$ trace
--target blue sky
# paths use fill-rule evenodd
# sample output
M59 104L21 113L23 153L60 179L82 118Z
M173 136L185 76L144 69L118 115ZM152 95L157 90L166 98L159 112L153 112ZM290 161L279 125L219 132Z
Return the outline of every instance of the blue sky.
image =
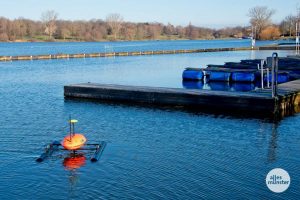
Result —
M59 13L59 18L72 20L79 19L87 20L95 18L99 18L104 19L110 13L119 13L124 17L125 21L140 22L154 22L171 23L175 25L186 25L190 22L195 25L216 28L239 25L248 25L249 20L247 14L249 8L256 6L265 6L277 10L272 20L279 23L285 16L296 13L296 7L300 7L300 0L210 0L150 0L146 1L142 0L57 0L49 0L45 1L37 0L1 0L0 15L12 19L17 18L21 16L29 19L39 20L42 12L46 10L54 10Z

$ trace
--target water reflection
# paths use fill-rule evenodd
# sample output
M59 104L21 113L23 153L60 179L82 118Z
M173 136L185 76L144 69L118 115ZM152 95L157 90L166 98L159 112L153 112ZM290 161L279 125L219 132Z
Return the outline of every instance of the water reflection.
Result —
M183 88L188 89L203 89L204 84L203 81L195 81L187 80L189 81L183 80L182 83Z
M278 123L276 122L272 124L272 129L271 136L268 149L268 153L267 158L268 158L268 162L275 162L277 157L276 156L277 145L278 139Z
M210 86L211 90L222 91L229 91L230 89L230 87L229 82L209 82L208 85Z
M65 169L69 171L68 180L69 178L69 187L70 185L69 192L69 197L75 197L76 190L76 186L79 181L79 176L77 173L77 171L78 169L86 164L86 157L82 154L76 154L71 153L70 155L63 160L63 165L65 168Z
M252 50L250 52L250 59L255 59L256 57L256 51Z
M247 91L251 91L255 89L255 85L252 83L233 83L232 85L232 89L235 91L240 91L242 92Z
M64 166L66 170L70 170L71 171L79 168L85 165L86 161L86 157L82 154L74 154L72 153L71 155L65 158L63 162L63 166Z

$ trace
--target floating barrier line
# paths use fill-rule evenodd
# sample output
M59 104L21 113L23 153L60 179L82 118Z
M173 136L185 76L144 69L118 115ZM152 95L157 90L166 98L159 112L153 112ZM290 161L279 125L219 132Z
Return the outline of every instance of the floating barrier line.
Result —
M12 61L31 60L35 60L58 59L81 58L104 57L127 56L136 56L149 55L172 54L195 53L213 52L232 51L236 51L259 50L294 50L294 48L293 47L271 46L266 46L262 47L257 47L253 49L251 47L229 48L215 48L201 49L169 50L146 51L121 52L97 53L90 53L68 54L63 54L41 55L30 55L8 56L0 56L0 61Z

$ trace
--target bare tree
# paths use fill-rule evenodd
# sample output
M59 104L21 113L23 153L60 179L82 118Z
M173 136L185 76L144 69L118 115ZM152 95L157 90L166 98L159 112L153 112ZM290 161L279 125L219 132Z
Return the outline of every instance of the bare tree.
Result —
M185 31L184 27L180 26L176 26L176 31L178 35L179 38L184 38L185 36Z
M45 26L46 27L45 32L46 33L48 34L50 40L52 37L53 33L55 33L57 27L56 26L56 21L58 16L58 12L57 14L54 10L49 10L42 13L41 19Z
M248 15L250 18L250 22L252 26L256 28L256 34L259 38L259 36L263 29L270 25L271 23L271 18L275 12L275 10L271 10L267 8L269 7L263 6L257 6L250 9Z
M149 24L147 27L146 33L147 31L148 38L154 40L159 39L159 37L162 31L160 27L162 27L161 25L157 23L152 23L154 24Z
M300 19L300 7L298 6L297 5L296 12L296 16L294 16L297 22L298 21L299 23Z
M291 37L293 33L294 35L295 30L295 26L297 19L295 16L291 15L290 15L286 17L285 18L282 22L281 21L280 28L281 30L284 35L289 35Z
M111 30L111 32L114 36L115 41L116 40L118 36L123 23L123 17L119 14L115 13L113 14L109 14L106 18L107 25L108 25Z
M191 21L188 26L186 28L186 36L191 40L198 39L199 35L199 31L198 31L197 27L193 26L191 23Z
M124 23L122 26L121 31L120 29L120 34L123 38L125 40L133 40L135 36L135 24L131 23Z

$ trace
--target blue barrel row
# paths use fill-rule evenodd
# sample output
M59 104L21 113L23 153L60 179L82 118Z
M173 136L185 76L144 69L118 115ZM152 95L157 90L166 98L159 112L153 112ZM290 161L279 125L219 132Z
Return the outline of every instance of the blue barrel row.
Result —
M259 83L243 82L237 82L233 83L225 82L210 82L206 83L202 81L195 81L187 80L183 80L182 83L183 88L188 89L205 89L217 91L230 91L245 92L254 90L257 87L259 87Z
M183 80L187 80L200 81L204 80L205 75L207 79L207 81L232 82L249 82L254 83L252 82L260 81L261 77L259 70L255 71L252 70L248 71L220 70L199 69L193 68L188 68L183 71L183 72L182 76ZM288 72L279 72L278 75L278 83L282 83L287 82L290 80ZM272 82L272 77L270 73L268 77L265 73L264 78L264 82Z

